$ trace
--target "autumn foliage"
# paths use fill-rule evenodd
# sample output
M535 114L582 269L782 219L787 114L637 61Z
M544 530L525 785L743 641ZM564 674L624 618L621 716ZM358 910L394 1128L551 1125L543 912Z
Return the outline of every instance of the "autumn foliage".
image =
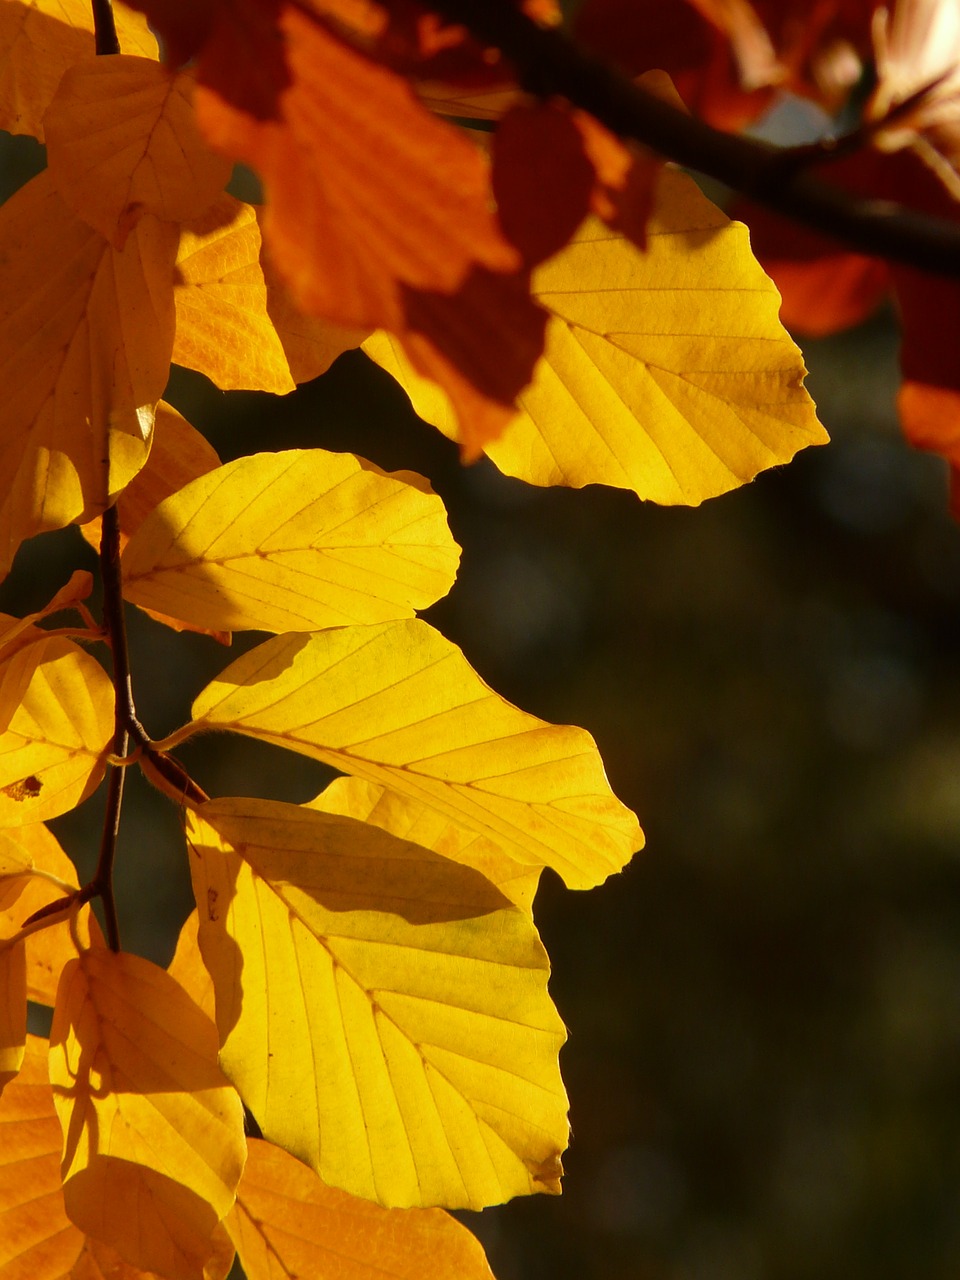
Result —
M682 159L689 128L754 120L788 89L829 112L859 93L861 120L835 163L838 191L869 230L864 196L913 194L923 210L956 222L955 79L960 20L946 66L942 17L952 6L588 0L568 37L551 3L487 4L517 46L498 49L474 6L409 0L0 0L0 126L45 142L48 167L0 206L0 573L9 572L21 543L73 523L99 551L104 614L89 611L92 578L80 569L46 606L26 618L0 616L0 1280L164 1276L167 1280L218 1280L238 1255L249 1278L482 1276L489 1274L480 1246L445 1210L559 1191L568 1109L557 1058L566 1032L547 992L548 964L531 912L538 879L550 867L571 888L588 889L620 870L643 843L636 817L610 791L596 745L586 730L545 723L491 690L465 656L417 615L453 587L461 554L427 479L321 449L263 452L222 465L201 431L162 399L172 362L224 388L287 393L359 344L404 386L419 413L457 443L466 463L485 453L506 473L534 485L608 484L661 503L698 504L827 439L804 387L800 351L782 326L780 293L751 251L750 234L665 160ZM952 357L955 327L931 339L931 290L957 315L956 284L931 281L905 250L892 264L745 204L756 249L783 290L785 315L800 330L824 332L856 320L892 289L906 323L902 407L907 433L954 460L960 368ZM120 949L112 875L125 770L139 766L181 815L197 912L186 922L168 971ZM154 741L136 715L123 605L229 644L231 632L269 633L197 693L187 725ZM306 806L244 797L208 797L176 759L179 744L208 729L250 736L333 766L342 775ZM677 156L591 99L588 49L619 65L618 81L676 130ZM104 833L97 873L79 885L73 863L44 824L88 800L104 780ZM237 162L262 183L262 205L227 192ZM27 1035L27 1001L53 1007L50 1041ZM827 164L829 147L810 149L807 167Z

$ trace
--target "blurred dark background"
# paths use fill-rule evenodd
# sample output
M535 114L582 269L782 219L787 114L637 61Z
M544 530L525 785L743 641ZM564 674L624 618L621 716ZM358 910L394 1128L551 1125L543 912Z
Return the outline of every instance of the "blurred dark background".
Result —
M571 1098L573 1134L563 1198L524 1201L464 1219L482 1236L499 1280L842 1280L956 1277L960 1255L960 532L946 514L946 478L937 460L908 451L895 426L896 330L887 314L836 340L805 345L812 391L834 443L697 510L655 508L616 490L539 491L502 477L488 463L462 470L453 446L413 416L401 391L357 353L343 357L328 375L285 399L217 392L200 377L177 373L168 397L228 458L267 447L351 449L387 468L421 470L444 498L465 557L458 586L428 614L498 692L546 720L583 724L597 737L615 793L639 812L649 844L624 873L590 894L567 892L548 871L537 902L537 920L554 965L551 989L571 1035L561 1059ZM124 809L118 875L122 935L128 948L166 964L191 901L177 815L160 796L135 784ZM149 732L161 737L188 717L191 697L255 636L237 637L232 652L203 637L175 635L132 611L132 658L139 710ZM304 800L329 776L310 760L223 736L188 744L181 758L209 792ZM16 614L42 605L75 569L95 561L74 528L28 544L3 588L0 607ZM103 797L52 824L84 874L95 862Z

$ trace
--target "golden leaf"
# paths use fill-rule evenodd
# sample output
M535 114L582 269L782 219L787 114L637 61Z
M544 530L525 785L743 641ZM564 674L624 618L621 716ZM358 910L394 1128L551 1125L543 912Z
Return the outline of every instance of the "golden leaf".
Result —
M7 390L0 436L0 472L9 479L0 510L0 573L6 572L21 541L37 532L60 527L103 510L146 461L154 408L166 382L173 339L172 269L177 229L147 216L139 221L121 254L69 211L45 174L40 174L0 207L0 238L7 249L0 266L0 365Z
M175 1280L206 1280L205 1269L219 1249L213 1231L232 1206L245 1155L241 1103L216 1066L216 1037L206 1016L164 971L137 956L97 949L72 960L63 971L51 1032L50 1075L64 1136L63 1177L65 1203L71 1220L92 1236L111 1245L130 1264Z
M243 457L201 477L160 504L135 533L123 555L125 597L137 604L200 625L222 630L306 631L358 622L375 622L409 615L447 593L455 578L460 553L449 532L443 506L424 481L407 473L393 477L355 456L312 449Z
M62 77L69 67L94 52L94 28L92 7L89 0L5 0L0 5L0 47L5 51L0 67L0 128L15 134L31 134L44 141L43 117ZM158 57L158 47L143 15L132 11L119 0L114 0L113 8L120 44L124 52L154 59Z
M481 1246L468 1230L440 1209L390 1211L327 1186L310 1170L276 1146L254 1139L249 1142L248 1160L237 1195L237 1205L225 1222L235 1243L248 1280L288 1280L295 1276L335 1275L338 1280L450 1280L493 1280Z
M0 1095L19 1072L23 1061L27 1031L26 1025L27 1003L25 946L23 940L4 946L0 943Z
M325 321L300 315L279 280L263 259L258 211L226 194L204 216L182 230L177 265L175 363L201 372L222 389L257 389L282 394L325 371L338 355L361 342L366 333L343 330Z
M65 637L47 637L15 653L10 661L27 660L30 667L25 691L0 738L0 826L16 826L43 821L75 807L92 792L104 774L106 754L114 731L113 687L105 671L95 659Z
M314 1167L327 1183L385 1204L481 1207L520 1194L559 1190L560 1154L567 1142L566 1103L556 1058L565 1033L546 991L548 962L531 920L478 873L360 822L271 801L213 800L187 816L191 872L199 908L200 945L215 986L222 1062L267 1136Z
M398 793L356 777L339 777L306 806L323 812L342 815L373 824L401 839L420 845L454 861L473 867L498 887L511 902L527 911L531 910L541 870L515 861L504 854L495 843L467 828L457 825L432 808Z
M201 136L193 113L193 76L184 72L175 75L154 60L120 55L108 58L92 56L67 69L44 119L50 178L72 211L121 250L132 227L146 213L172 223L198 218L214 201L230 178L231 162L211 150Z
M571 244L533 273L533 296L550 314L544 351L531 384L517 399L519 414L500 439L486 445L486 453L502 471L537 485L601 483L635 491L640 497L662 503L694 505L751 480L760 470L786 462L802 447L827 441L802 382L805 373L800 353L778 320L779 295L750 252L747 228L731 222L683 175L666 170L659 180L646 253L598 222L588 221ZM415 374L396 341L379 332L363 348L406 387L418 413L454 439L463 438L443 390Z
M550 725L512 706L492 691L469 666L459 649L422 621L414 620L370 626L335 629L308 636L277 636L244 655L207 686L193 705L194 721L165 742L168 747L202 729L231 729L295 750L400 793L480 835L519 862L554 868L571 888L592 887L623 866L644 841L636 819L611 793L594 740L582 728Z
M69 1221L64 1210L60 1170L62 1139L47 1073L47 1043L34 1036L28 1036L23 1064L19 1076L7 1086L0 1101L0 1277L4 1280L65 1280L83 1245L83 1234Z

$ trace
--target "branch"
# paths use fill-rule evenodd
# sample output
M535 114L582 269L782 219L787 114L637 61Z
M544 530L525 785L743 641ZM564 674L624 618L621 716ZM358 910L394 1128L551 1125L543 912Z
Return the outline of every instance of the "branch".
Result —
M857 251L914 266L941 276L960 277L960 227L883 200L857 199L794 168L791 149L778 149L760 141L721 132L650 94L621 74L578 49L560 30L539 27L509 0L425 0L428 5L447 19L467 27L480 42L497 47L516 67L523 87L541 97L560 95L591 114L614 133L644 145L675 162L713 178L758 203L840 241Z
M91 0L93 16L97 55L116 55L121 53L112 6L111 0Z

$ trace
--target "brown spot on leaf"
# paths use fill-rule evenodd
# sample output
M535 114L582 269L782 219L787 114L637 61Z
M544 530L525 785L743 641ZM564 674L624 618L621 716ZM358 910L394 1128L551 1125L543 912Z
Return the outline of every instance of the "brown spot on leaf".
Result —
M42 783L35 775L30 775L25 778L9 784L0 789L2 793L15 801L22 801L35 798L41 793Z
M218 897L218 891L212 888L208 888L207 893L207 901L208 917L210 921L215 921L219 918L216 904Z

